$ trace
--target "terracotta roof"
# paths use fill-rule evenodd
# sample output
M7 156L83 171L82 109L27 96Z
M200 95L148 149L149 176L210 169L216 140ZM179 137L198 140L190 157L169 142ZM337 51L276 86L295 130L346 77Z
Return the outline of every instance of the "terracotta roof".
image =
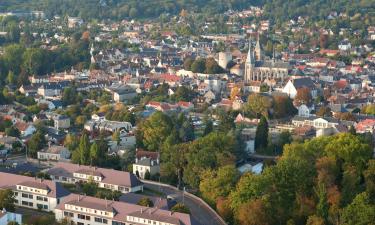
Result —
M144 157L154 159L152 160L157 160L159 158L159 154L158 152L154 152L148 151L137 149L136 154L136 158L140 159Z

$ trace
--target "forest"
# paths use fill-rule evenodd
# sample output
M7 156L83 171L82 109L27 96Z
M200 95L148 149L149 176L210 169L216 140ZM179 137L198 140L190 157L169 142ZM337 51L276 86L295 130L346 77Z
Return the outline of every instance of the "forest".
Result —
M8 0L0 4L0 12L5 11L36 10L43 10L48 18L57 15L81 16L84 19L109 19L142 18L153 18L158 17L162 14L167 14L176 15L183 9L193 12L200 13L209 14L221 13L230 9L235 10L247 9L250 6L264 6L265 12L265 17L275 21L295 18L299 16L308 16L312 18L320 19L324 18L332 11L344 12L351 16L357 13L367 13L374 17L375 9L375 2L371 0L340 0L336 1L322 0L292 0L288 1L280 0L192 0L157 0L153 1L145 0L83 0L79 1L71 0Z

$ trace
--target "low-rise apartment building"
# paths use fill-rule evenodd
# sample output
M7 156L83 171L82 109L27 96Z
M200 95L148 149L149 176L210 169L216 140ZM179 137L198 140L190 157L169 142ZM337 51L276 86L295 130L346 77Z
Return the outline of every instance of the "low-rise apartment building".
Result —
M105 224L114 225L152 224L153 225L192 225L193 223L190 215L182 213L173 212L156 208L150 208L128 203L113 201L86 196L83 196L75 194L70 194L55 210L55 217L58 222L65 218L77 225L101 225Z
M10 189L14 192L15 196L15 205L24 207L28 208L37 209L45 211L53 211L63 198L70 194L67 190L58 183L48 180L44 180L38 179L31 177L18 175L7 173L0 172L0 189Z
M53 180L57 182L69 183L84 182L93 181L97 183L99 188L103 188L108 189L115 191L119 191L123 193L143 191L143 183L133 174L128 172L109 169L100 168L69 163L63 162L58 162L54 167L47 171L51 178Z

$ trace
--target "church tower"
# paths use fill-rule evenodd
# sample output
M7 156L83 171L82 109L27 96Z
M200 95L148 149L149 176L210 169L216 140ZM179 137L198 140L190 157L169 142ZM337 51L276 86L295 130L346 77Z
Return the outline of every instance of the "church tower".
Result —
M249 48L245 64L245 76L244 78L245 82L251 82L249 81L253 80L253 74L255 65L255 61L253 47L250 38L249 44Z
M256 46L255 47L255 57L256 61L261 61L263 60L263 56L261 48L260 41L259 33L258 33Z

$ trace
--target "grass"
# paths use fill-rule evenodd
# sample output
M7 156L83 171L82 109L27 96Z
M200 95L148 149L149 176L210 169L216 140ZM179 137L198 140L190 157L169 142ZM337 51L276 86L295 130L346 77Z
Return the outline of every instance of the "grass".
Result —
M143 188L143 192L139 192L139 194L147 195L149 196L153 196L164 197L164 194L163 193L156 190L145 187Z

